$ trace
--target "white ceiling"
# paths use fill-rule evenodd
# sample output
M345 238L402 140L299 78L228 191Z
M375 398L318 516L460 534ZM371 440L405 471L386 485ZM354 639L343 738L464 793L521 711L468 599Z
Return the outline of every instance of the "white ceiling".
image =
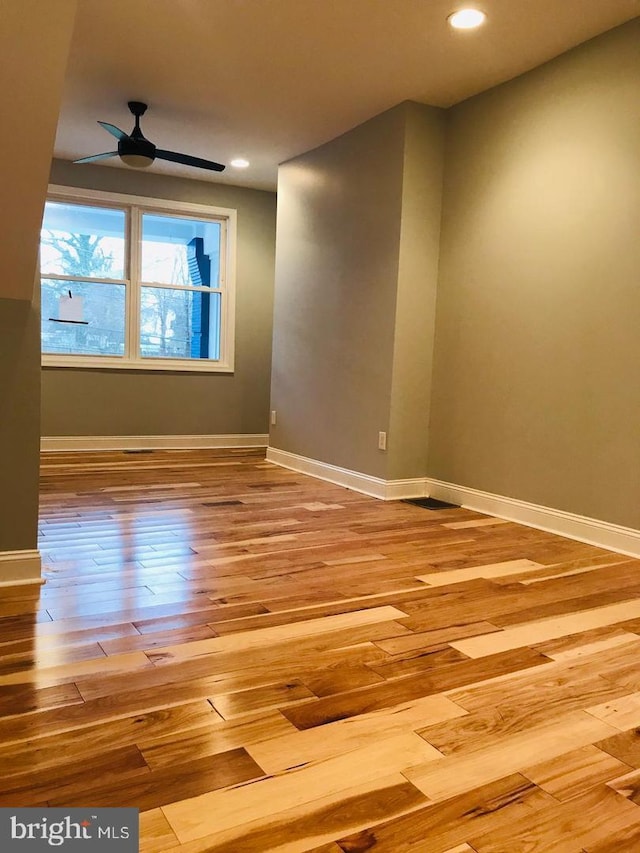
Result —
M221 175L156 161L152 171L267 189L276 187L277 164L317 146L406 99L446 107L519 74L604 31L635 17L640 12L640 0L484 0L479 6L489 15L484 27L472 32L454 32L446 24L446 16L465 3L453 0L91 0L80 0L54 154L66 160L114 149L115 140L95 123L98 118L130 131L133 123L125 102L143 99L150 107L142 122L145 135L161 147L227 163L234 157L247 157L252 166L243 172L229 168ZM125 168L116 157L106 165Z

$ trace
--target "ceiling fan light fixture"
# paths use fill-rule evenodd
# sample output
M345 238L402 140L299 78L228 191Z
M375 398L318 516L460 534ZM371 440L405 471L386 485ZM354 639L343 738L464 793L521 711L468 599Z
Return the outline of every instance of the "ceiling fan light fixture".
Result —
M464 30L474 29L482 25L486 19L486 14L477 8L463 8L449 15L447 20L452 28Z
M243 169L249 167L250 163L247 159L243 158L236 158L230 161L230 165L235 168Z
M119 154L121 161L128 166L136 168L149 168L153 163L155 158L138 154Z

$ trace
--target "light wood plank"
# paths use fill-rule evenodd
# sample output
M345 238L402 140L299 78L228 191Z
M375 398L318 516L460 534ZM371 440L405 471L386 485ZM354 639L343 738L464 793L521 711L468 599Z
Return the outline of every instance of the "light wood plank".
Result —
M257 853L276 850L280 853L309 853L311 845L317 853L343 853L343 848L330 841L347 833L358 831L373 820L386 820L409 814L423 807L427 802L426 798L400 774L393 774L264 816L245 824L188 842L172 849L170 853ZM317 848L324 840L330 843ZM346 803L348 808L340 807Z
M586 709L588 713L620 731L635 727L640 726L640 692L636 692Z
M635 769L608 782L609 787L624 797L631 800L637 804L640 800L640 770Z
M286 810L377 779L382 779L396 771L404 770L431 758L434 752L415 733L380 740L375 744L320 762L293 769L247 786L220 791L165 806L163 812L179 840L183 843L267 817L275 812Z
M191 758L204 757L244 746L248 751L253 744L271 740L296 732L296 728L277 712L267 711L250 718L245 717L233 720L216 720L180 730L178 726L169 733L159 736L142 736L137 740L137 744L147 764L153 769L184 763Z
M496 744L466 755L447 757L438 762L411 769L406 772L407 778L433 801L443 800L508 775L542 760L548 761L609 736L615 732L613 728L583 712L574 712L545 725L535 727L525 732L506 737Z
M163 853L169 848L178 845L178 840L159 807L141 813L139 822L140 840L140 853Z
M560 801L565 801L583 793L601 783L606 782L622 775L631 768L591 744L550 760L535 765L522 771L525 776Z
M626 632L619 632L614 636L590 642L585 642L583 645L573 644L569 647L556 651L547 649L542 652L555 661L563 661L586 657L597 653L603 650L612 648L629 643L637 643L639 637L637 634Z
M407 636L375 641L376 645L384 651L391 655L396 655L419 649L435 647L449 643L453 640L461 639L465 637L481 635L502 630L488 622L476 622L468 624L457 625L437 630L415 633L411 633Z
M232 635L155 649L149 656L152 661L157 662L190 658L229 651L244 651L270 644L325 634L344 629L360 627L387 621L392 621L405 617L405 613L391 606L308 620L297 623L255 630L246 634Z
M481 519L459 522L444 523L442 526L448 529L458 530L482 527L491 527L511 523L506 520L495 518L485 518Z
M375 853L443 853L476 836L495 833L506 827L512 831L521 820L533 817L558 803L554 799L520 775L516 774L441 803L432 803L408 815L392 820L370 825L364 831L339 839L340 845L344 851L375 850Z
M577 853L617 833L640 823L640 811L622 797L618 796L605 786L601 786L573 799L532 816L507 831L504 827L483 836L470 838L471 846L479 853L530 853L534 851L553 853Z
M108 657L102 656L96 659L84 660L58 666L52 666L15 672L0 676L0 685L33 684L40 688L73 682L83 677L90 675L125 672L131 673L153 666L145 654L140 651L127 654Z
M505 628L502 632L455 641L451 645L470 657L476 658L546 641L581 631L613 624L626 620L640 617L640 599L633 599L622 603L609 605L573 614L531 622L510 628Z
M249 753L268 773L273 774L292 768L299 764L317 762L373 744L380 739L412 732L422 727L463 716L466 712L443 696L432 696L385 710L360 715L353 719L336 721L316 728L288 733L283 736L264 740L247 747ZM431 754L435 761L442 757L440 751L434 750Z
M640 735L637 728L634 728L598 742L596 745L599 749L622 762L632 768L640 769Z
M439 572L421 575L417 575L417 579L429 585L434 587L460 583L479 578L491 579L503 577L527 571L536 571L543 567L539 564L527 559L519 559L505 562Z

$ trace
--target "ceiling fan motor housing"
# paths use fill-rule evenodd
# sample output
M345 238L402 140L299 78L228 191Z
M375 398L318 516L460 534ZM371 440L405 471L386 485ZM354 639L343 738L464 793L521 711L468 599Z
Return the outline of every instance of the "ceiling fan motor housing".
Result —
M147 157L154 160L157 146L142 136L139 137L129 136L118 141L118 153L120 157L127 156L136 156Z

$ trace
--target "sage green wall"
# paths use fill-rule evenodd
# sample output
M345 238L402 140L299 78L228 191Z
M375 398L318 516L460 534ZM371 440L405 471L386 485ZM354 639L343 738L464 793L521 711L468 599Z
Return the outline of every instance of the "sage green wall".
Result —
M234 208L238 213L236 320L236 353L234 374L198 374L111 370L44 368L42 372L42 434L46 436L75 435L157 435L263 433L268 432L268 420L273 298L276 197L274 193L116 168L72 164L64 161L53 161L50 183L63 185Z
M0 2L0 78L3 82L2 97L3 132L0 136L0 342L0 552L33 551L37 545L40 401L40 358L39 303L37 291L34 298L34 279L37 266L40 225L70 42L72 36L76 7L76 0L62 0L54 5L37 0L23 0L12 3ZM21 556L17 561L9 560L0 565L0 581L32 579L36 568ZM16 121L18 130L9 130L9 121Z
M276 448L376 476L386 476L386 455L377 449L378 431L388 431L393 351L393 327L398 269L404 137L404 108L398 107L374 118L342 136L279 167L273 359L271 405L277 412L277 425L271 428L270 444Z
M2 498L0 517L0 551L29 550L36 549L38 508L40 399L40 318L38 300L0 299L0 446L2 450L0 469L0 494Z
M429 462L431 477L638 528L640 524L640 239L640 123L638 113L640 86L640 24L637 20L590 41L534 71L449 110Z
M426 471L426 434L428 427L431 365L441 199L443 140L443 111L407 101L330 142L283 165L279 170L272 404L278 415L269 440L274 448L385 479L425 475ZM379 431L388 432L388 451L378 450Z
M403 185L394 341L391 405L388 442L388 458L387 479L426 477L436 299L438 274L444 147L444 114L442 110L408 102L404 106L406 115L403 167Z

